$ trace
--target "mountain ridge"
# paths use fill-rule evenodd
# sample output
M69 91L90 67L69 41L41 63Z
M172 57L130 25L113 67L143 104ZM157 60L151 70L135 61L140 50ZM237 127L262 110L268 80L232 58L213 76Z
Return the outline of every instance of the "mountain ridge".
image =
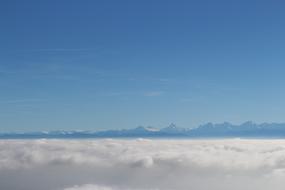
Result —
M221 138L226 137L267 138L285 138L285 123L265 123L257 124L251 121L247 121L239 125L235 125L228 122L220 123L215 124L210 122L199 126L195 128L187 128L179 127L172 123L168 126L163 128L157 128L149 126L148 127L140 126L130 129L124 129L95 131L73 130L67 131L63 130L53 131L20 132L12 132L0 133L0 139L27 138L106 138L149 137L175 137L198 138Z

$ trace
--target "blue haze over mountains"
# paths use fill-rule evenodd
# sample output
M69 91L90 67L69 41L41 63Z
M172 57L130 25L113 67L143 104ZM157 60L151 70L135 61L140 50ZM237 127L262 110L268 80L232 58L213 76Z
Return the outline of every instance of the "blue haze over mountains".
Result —
M285 123L265 123L257 124L253 122L249 121L239 125L235 125L228 122L220 123L217 124L209 123L199 126L195 128L185 128L179 127L173 124L161 129L153 127L145 127L141 126L131 129L110 130L100 131L50 131L28 132L18 132L0 133L0 138L4 139L47 138L129 138L142 137L165 138L169 137L194 138L285 138Z

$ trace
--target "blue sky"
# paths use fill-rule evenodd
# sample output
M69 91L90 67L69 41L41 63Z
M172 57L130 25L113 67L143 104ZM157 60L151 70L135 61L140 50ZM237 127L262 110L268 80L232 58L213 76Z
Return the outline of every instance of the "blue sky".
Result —
M247 120L259 122L283 122L285 113L285 90L284 86L285 56L285 24L284 1L254 1L248 0L204 1L173 1L151 0L141 1L111 1L87 1L65 0L59 1L5 0L0 2L0 22L1 26L0 47L0 131L22 131L70 129L81 129L92 130L114 128L130 128L139 125L148 125L163 127L173 122L182 127L192 127L209 121L214 122L230 121L237 124Z

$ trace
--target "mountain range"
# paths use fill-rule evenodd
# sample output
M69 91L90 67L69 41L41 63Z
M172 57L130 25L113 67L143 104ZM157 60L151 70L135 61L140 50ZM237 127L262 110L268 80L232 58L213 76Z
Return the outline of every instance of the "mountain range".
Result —
M140 126L136 128L130 129L111 130L99 131L51 131L29 132L12 132L0 133L0 138L3 139L31 138L123 138L142 137L165 138L172 137L177 138L181 137L182 138L285 138L285 123L267 123L257 124L249 121L239 125L235 125L227 122L217 124L209 123L199 126L195 128L184 128L178 127L174 124L170 124L170 125L166 127L161 129L152 127L146 127Z

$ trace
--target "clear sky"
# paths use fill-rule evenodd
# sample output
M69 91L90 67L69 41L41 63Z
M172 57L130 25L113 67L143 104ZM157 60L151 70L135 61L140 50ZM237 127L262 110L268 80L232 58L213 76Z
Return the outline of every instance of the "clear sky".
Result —
M187 1L177 0L128 0L59 0L1 0L0 8L0 131L24 131L70 129L93 130L115 128L131 128L140 125L163 127L172 122L182 127L193 127L201 123L226 121L237 123L252 120L256 122L285 122L285 74L285 21L284 1L270 0L266 1L258 0L208 0Z

